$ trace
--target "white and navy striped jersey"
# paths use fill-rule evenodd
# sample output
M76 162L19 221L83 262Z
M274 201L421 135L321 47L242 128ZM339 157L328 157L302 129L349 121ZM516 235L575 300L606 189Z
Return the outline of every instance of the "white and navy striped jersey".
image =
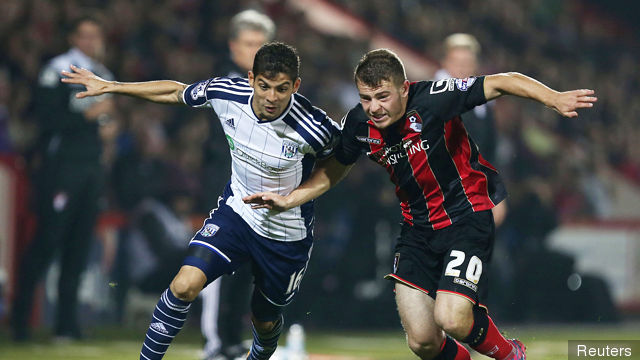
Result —
M284 212L277 212L264 209L253 209L242 201L242 197L259 192L271 192L286 196L308 178L317 158L324 158L332 154L340 133L337 124L327 116L325 112L311 105L309 101L301 95L294 93L286 109L279 118L268 121L261 121L255 114L251 106L253 89L245 78L218 77L192 84L185 89L183 96L184 103L193 107L211 107L217 115L221 123L228 142L232 159L232 172L230 186L232 193L225 202L251 226L258 235L281 241L294 241L301 240L312 234L313 220L313 201Z

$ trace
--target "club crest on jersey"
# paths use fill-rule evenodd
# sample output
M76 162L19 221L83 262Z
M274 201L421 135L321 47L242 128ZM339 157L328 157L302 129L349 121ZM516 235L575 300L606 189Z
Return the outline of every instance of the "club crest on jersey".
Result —
M205 237L210 237L216 234L219 229L219 226L209 223L211 224L206 224L200 232L201 235Z
M287 158L292 158L297 154L298 148L298 144L292 141L286 140L284 140L282 146L282 154Z
M360 136L356 136L356 138L357 140L362 142L371 144L380 145L381 143L381 139L372 138L370 137Z
M417 111L416 110L412 110L407 113L407 117L406 118L408 121L406 126L410 129L416 132L421 132L422 130L422 120Z
M455 79L455 83L457 88L461 91L467 91L469 87L471 87L473 83L474 83L476 78L474 77L467 77L469 78L459 79Z
M209 80L205 81L203 81L199 83L191 90L191 94L190 94L193 100L197 100L200 97L204 97Z

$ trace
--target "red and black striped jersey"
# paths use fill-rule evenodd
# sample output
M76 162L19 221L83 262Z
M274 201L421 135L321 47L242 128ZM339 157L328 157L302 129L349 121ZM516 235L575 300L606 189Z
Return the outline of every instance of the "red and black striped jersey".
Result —
M363 151L371 159L385 168L396 187L396 194L400 200L404 221L414 226L435 229L445 228L471 212L491 209L506 197L506 191L496 169L482 157L476 145L470 137L459 115L486 101L483 87L484 77L461 79L445 79L438 81L424 81L411 83L406 113L400 120L383 130L378 130L368 118L360 104L349 111L343 120L342 137L335 153L338 161L345 165L353 164Z

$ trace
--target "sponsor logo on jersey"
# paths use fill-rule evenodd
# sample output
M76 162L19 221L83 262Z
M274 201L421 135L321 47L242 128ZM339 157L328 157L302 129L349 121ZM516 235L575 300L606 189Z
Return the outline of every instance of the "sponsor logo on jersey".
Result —
M385 146L382 150L368 154L369 157L383 166L394 165L398 163L402 159L415 154L420 151L426 151L430 147L427 141L419 138L419 136L413 136L418 139L411 138L405 139L403 141L392 146Z
M210 237L216 234L217 232L220 228L219 226L209 223L211 224L206 224L200 232L202 236L206 237Z
M459 79L455 79L455 83L457 88L461 91L467 91L472 85L475 81L476 77L467 77L469 78Z
M150 325L150 327L160 333L165 334L169 334L168 330L166 328L163 324L159 322L155 322Z
M192 89L190 94L193 100L197 100L200 97L204 97L209 80L205 81L203 81L199 83Z
M230 127L230 128L235 130L236 129L234 121L234 118L230 118L226 120L224 124Z
M381 143L381 139L374 138L362 136L356 136L356 138L357 140L362 142L371 144L380 145Z
M472 282L461 278L455 277L453 280L454 283L462 285L474 291L475 292L477 292L477 285L476 285Z
M287 158L293 158L296 154L298 150L298 144L292 141L288 140L284 140L282 144L282 154Z
M231 150L235 150L235 145L233 139L232 140L231 136L227 135L226 136L228 143L229 146Z

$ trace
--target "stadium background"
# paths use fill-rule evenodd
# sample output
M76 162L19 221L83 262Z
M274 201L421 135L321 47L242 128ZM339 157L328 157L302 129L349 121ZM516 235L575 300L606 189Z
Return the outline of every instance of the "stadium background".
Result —
M482 46L481 73L520 71L557 89L594 88L600 101L576 119L564 119L537 104L512 98L495 101L498 150L495 165L505 177L510 194L508 218L499 231L492 271L491 314L505 329L539 341L598 336L640 338L637 322L640 306L640 242L640 149L633 140L640 139L638 90L639 26L631 14L637 14L639 5L631 2L524 0L454 1L380 0L288 1L123 0L103 1L4 0L0 4L0 191L0 225L0 352L21 358L38 347L55 357L48 347L49 307L56 294L43 286L34 323L40 327L40 345L16 350L8 340L7 315L17 257L32 234L35 219L28 208L36 199L30 198L28 173L38 132L31 104L38 71L47 59L67 49L65 32L72 20L88 9L105 21L107 32L107 65L121 81L174 79L187 83L210 77L226 58L228 19L249 6L266 12L277 24L277 39L298 47L302 62L302 93L337 120L358 100L351 78L354 64L369 47L389 46L406 60L410 80L429 79L438 67L442 40L454 31L475 34ZM172 205L177 196L194 200L183 210L199 224L227 180L228 154L225 141L206 142L210 130L219 139L219 127L209 128L210 113L153 104L118 96L118 123L103 129L105 167L110 170L110 188L103 200L103 214L82 293L85 326L91 340L112 352L123 339L140 339L150 311L161 289L129 288L123 321L115 300L119 284L112 279L121 232L132 204L147 196ZM385 357L383 349L362 351L366 356L376 352L385 358L411 358L403 346L390 284L380 278L388 270L399 211L385 173L363 160L342 184L317 201L316 247L299 296L287 312L287 322L304 324L313 352L330 352L336 341L320 335L340 330L341 339L355 338L400 348L399 353ZM126 169L131 154L137 146L151 148L145 161L161 163L173 175L151 188L127 193L133 179ZM199 345L197 317L192 313L184 339L187 358L194 358ZM58 348L64 359L77 350ZM55 266L46 279L49 284L55 276ZM160 271L173 274L176 270L165 268Z

